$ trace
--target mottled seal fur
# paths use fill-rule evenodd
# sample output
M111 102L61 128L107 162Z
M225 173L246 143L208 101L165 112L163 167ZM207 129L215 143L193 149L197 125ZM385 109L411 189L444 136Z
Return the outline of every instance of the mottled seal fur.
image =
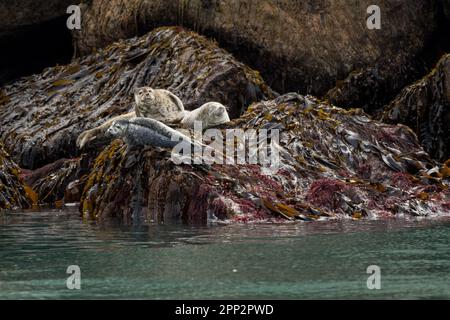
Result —
M182 101L175 95L168 90L160 89L153 89L149 87L136 88L134 94L136 105L135 111L136 117L140 117L151 118L167 124L174 123L178 123L184 118L185 112Z
M168 90L160 89L153 89L149 87L143 87L134 89L134 97L136 104L135 111L130 112L113 118L98 127L82 132L77 139L76 143L79 149L83 149L86 144L95 139L98 135L102 135L112 124L112 123L121 119L130 119L136 117L142 117L151 118L167 124L175 124L180 122L185 116L184 108L183 104L179 98Z
M129 119L121 119L113 122L106 134L112 137L123 139L127 146L127 150L137 150L146 146L150 146L166 148L173 148L172 153L172 157L177 158L176 163L192 163L192 151L191 147L195 147L201 152L204 161L209 162L214 161L216 156L221 157L226 157L223 153L208 146L199 141L194 140L180 132L171 128L157 120L148 118L137 117ZM210 153L203 153L206 149ZM185 153L180 155L180 151Z
M98 135L102 135L115 122L119 120L126 120L138 117L143 118L150 118L161 122L165 124L174 125L180 124L188 128L194 128L194 121L201 121L203 129L214 127L229 122L230 120L226 107L218 102L208 102L196 109L191 111L184 110L183 104L179 98L168 90L160 89L153 89L149 87L142 87L135 89L134 94L136 104L135 111L124 114L110 119L100 126L93 129L87 130L80 134L76 142L79 149L83 149L89 142L95 139Z
M191 111L184 111L185 115L181 122L185 127L193 127L195 121L201 121L203 128L209 128L213 127L229 122L230 120L227 110L225 106L217 102L209 102L204 104L200 107Z
M179 142L183 140L191 142L191 139L187 136L169 127L163 123L157 120L148 118L136 117L129 119L121 119L114 121L112 125L107 130L107 135L117 138L122 138L129 148L134 149L149 145L158 147L169 148L175 147Z

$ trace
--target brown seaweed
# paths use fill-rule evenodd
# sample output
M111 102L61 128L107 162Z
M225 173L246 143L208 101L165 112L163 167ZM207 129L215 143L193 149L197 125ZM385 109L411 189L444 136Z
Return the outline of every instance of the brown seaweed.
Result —
M280 128L281 166L277 174L267 175L260 164L225 165L176 165L169 160L170 154L168 150L151 148L127 153L126 148L120 140L116 140L99 155L87 179L80 206L83 215L100 219L111 216L119 216L124 219L134 219L139 216L150 221L169 221L174 218L189 221L233 220L240 221L316 220L327 218L347 218L354 219L383 217L440 215L449 214L449 180L441 176L430 176L430 168L438 168L438 173L446 170L424 152L412 130L402 125L390 125L372 120L361 110L344 110L322 102L310 96L306 97L292 93L270 101L256 103L250 106L245 114L229 123L228 128L252 129L267 128L276 125ZM411 173L411 162L417 169Z
M0 89L0 139L15 160L22 168L35 169L63 158L69 158L77 156L79 152L75 145L76 138L80 132L98 125L110 118L133 109L133 88L145 85L170 90L181 98L187 109L193 109L208 101L217 101L229 107L230 116L238 117L250 103L263 99L273 97L273 93L257 72L234 59L232 55L220 48L212 41L178 27L168 27L155 30L141 37L118 42L89 56L75 60L69 65L48 68L43 73L22 79Z
M425 150L431 155L441 161L445 161L450 158L450 53L440 59L435 69L430 72L427 76L413 84L403 89L401 93L386 107L380 117L381 121L389 123L403 123L413 129L416 133Z
M0 209L12 209L29 208L37 199L37 198L31 188L24 184L20 176L20 168L12 161L10 157L3 148L3 147L0 143Z

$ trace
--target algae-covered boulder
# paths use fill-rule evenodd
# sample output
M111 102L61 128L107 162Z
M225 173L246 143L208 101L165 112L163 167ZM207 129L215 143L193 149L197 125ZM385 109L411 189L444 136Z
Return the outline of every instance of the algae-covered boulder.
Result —
M43 73L22 79L0 89L0 139L16 161L22 168L35 169L63 158L71 158L79 154L74 142L79 133L102 123L107 119L134 109L133 88L143 86L168 89L180 97L187 109L193 109L208 101L218 101L229 107L231 116L237 116L251 103L273 95L257 72L236 61L231 54L221 49L215 43L196 34L177 27L169 27L155 30L141 37L117 42L94 54L75 60L70 64L46 69Z
M260 71L271 87L280 92L294 91L316 95L322 95L335 86L336 81L344 80L351 72L362 74L357 81L352 82L352 89L365 91L359 103L372 102L392 97L404 86L415 80L424 72L422 64L422 52L435 50L428 43L437 29L437 1L423 0L409 1L387 0L374 1L322 0L301 1L295 0L272 1L268 0L208 0L173 1L159 0L94 0L83 8L82 29L75 32L77 51L86 54L97 48L101 48L115 40L135 36L158 26L171 24L182 25L214 38L224 47L250 66ZM372 30L367 27L368 8L376 3L381 9L381 30ZM386 78L383 72L377 77L376 70L396 70Z
M346 110L330 106L311 97L306 97L296 94L287 94L276 99L251 105L245 114L228 125L228 129L267 129L271 136L269 147L271 156L277 149L279 157L274 170L263 163L247 161L240 164L176 164L171 159L171 151L150 147L139 150L127 150L122 140L115 140L98 156L86 182L80 206L82 214L100 219L112 216L118 216L124 219L142 219L167 222L177 218L186 221L231 220L244 221L253 220L290 219L313 220L323 218L352 218L412 215L438 215L450 212L450 196L448 191L449 163L441 166L429 158L420 146L414 133L406 126L385 124L372 120L360 110ZM236 140L235 150L241 150L243 143ZM256 152L246 144L247 156ZM279 130L278 144L275 138L275 130ZM226 153L227 159L234 156L234 152ZM264 144L258 144L257 149L265 148Z
M30 207L33 201L33 194L30 188L24 185L20 178L20 171L16 164L11 159L0 143L0 210L7 209L17 209Z
M66 200L65 193L67 187L79 177L80 173L80 159L60 159L41 168L32 171L30 170L23 170L22 178L27 185L31 187L36 194L39 204L49 204L53 205L59 201L65 200L67 202L75 202L80 200L70 196Z
M450 158L450 54L446 54L439 62L434 70L424 78L410 86L406 87L385 109L381 117L382 121L390 123L402 123L409 126L417 133L418 137L424 148L428 153L439 160L444 161Z

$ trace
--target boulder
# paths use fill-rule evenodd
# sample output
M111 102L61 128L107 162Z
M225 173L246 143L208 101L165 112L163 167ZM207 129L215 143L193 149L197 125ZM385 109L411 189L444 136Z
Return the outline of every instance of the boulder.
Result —
M67 187L79 177L80 165L80 159L60 159L53 163L46 165L43 167L32 171L28 170L23 170L22 177L26 184L30 186L34 191L36 193L39 204L50 205L54 205L58 202L64 201L71 202L75 202L79 201L73 193L69 193L66 200L65 193Z
M416 135L406 126L385 124L372 120L359 109L346 110L331 106L310 96L306 97L294 93L281 96L273 100L252 104L244 114L219 131L225 137L227 129L258 130L265 129L270 131L270 155L278 150L279 157L275 157L270 168L258 158L258 162L245 161L239 164L191 163L176 164L170 150L151 147L136 150L128 149L121 140L114 140L96 159L83 191L80 210L84 216L99 219L118 217L124 220L140 220L164 222L177 221L193 222L230 221L278 221L282 219L314 220L332 218L351 218L438 215L450 214L450 194L448 190L450 171L450 162L442 166L430 158L418 143ZM266 147L261 143L251 148L240 141L235 141L235 150L247 150L246 159ZM278 144L272 134L279 130ZM234 151L226 154L227 159L234 157Z
M368 17L367 8L375 3L370 0L350 1L345 0L283 1L257 0L192 0L188 1L142 0L95 0L83 7L82 30L74 32L78 53L88 54L117 40L141 34L157 26L172 24L185 26L215 39L239 59L253 68L261 71L263 77L272 88L280 92L293 91L321 96L351 74L358 74L357 79L351 78L348 90L344 84L341 90L330 95L336 102L342 102L344 108L351 104L360 107L368 105L368 110L379 106L370 106L371 101L383 104L394 96L405 86L425 74L423 52L436 50L429 43L438 27L437 15L439 10L435 0L400 1L396 0L381 0L376 3L381 8L381 30L369 30L366 23Z
M386 107L380 117L381 121L389 123L403 123L413 129L416 133L425 150L431 155L437 159L444 161L450 158L450 54L447 54L440 60L435 69L422 79L411 85L403 89L399 95Z
M63 158L72 158L79 155L74 141L82 131L99 125L110 118L134 109L133 88L143 86L168 89L180 97L187 109L193 109L208 101L218 101L229 107L230 115L236 117L252 102L273 97L274 93L264 82L258 73L239 62L228 52L218 47L216 43L196 34L177 27L168 27L155 30L141 37L117 42L94 54L74 60L68 65L52 67L39 74L24 78L0 89L0 139L15 160L22 168L35 169Z
M10 157L3 148L3 147L0 143L0 210L9 209L22 209L30 207L36 199L35 195L31 189L23 183L20 177L20 168L12 161Z

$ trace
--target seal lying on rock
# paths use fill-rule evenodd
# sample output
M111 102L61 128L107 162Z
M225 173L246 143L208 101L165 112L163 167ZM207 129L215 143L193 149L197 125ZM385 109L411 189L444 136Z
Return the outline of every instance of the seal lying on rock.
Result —
M144 146L149 145L158 147L171 148L177 145L182 139L191 143L191 139L187 136L173 129L159 121L154 119L138 117L128 119L121 119L114 121L107 131L107 135L117 138L122 138L129 148L133 149Z
M185 112L182 101L175 95L168 90L160 89L153 89L149 87L143 87L135 89L135 98L136 106L135 111L136 117L142 117L151 118L167 124L174 123L179 123L184 118Z
M106 131L112 124L114 122L121 119L130 119L136 117L143 117L150 118L169 124L179 123L183 119L185 114L183 104L179 98L168 90L160 89L153 89L149 87L142 87L134 89L134 96L136 104L135 111L130 112L113 118L96 128L87 130L80 134L76 142L79 149L82 149L87 143Z
M194 110L190 111L184 111L185 115L181 122L185 126L190 128L194 126L194 121L202 121L203 128L208 128L213 127L229 122L230 120L227 110L225 106L217 102L209 102L204 104L200 107Z
M86 144L105 132L114 122L122 119L125 120L137 117L141 117L154 119L166 124L170 124L174 125L180 123L188 127L193 127L195 121L202 121L203 128L210 128L230 121L228 113L225 106L217 102L209 102L192 111L186 111L180 99L175 95L169 91L162 89L153 89L149 87L136 88L134 92L136 106L134 111L110 119L100 126L83 132L79 136L76 142L79 149L83 149Z
M192 163L192 147L194 147L194 151L199 153L196 155L203 156L204 162L213 161L219 157L229 159L220 151L216 150L211 147L204 144L200 141L195 140L180 132L171 128L157 120L148 118L136 117L131 119L121 119L113 122L106 132L107 135L116 138L121 138L127 144L127 150L135 150L146 146L150 146L166 148L170 148L179 147L173 150L172 156L177 158L177 163Z

